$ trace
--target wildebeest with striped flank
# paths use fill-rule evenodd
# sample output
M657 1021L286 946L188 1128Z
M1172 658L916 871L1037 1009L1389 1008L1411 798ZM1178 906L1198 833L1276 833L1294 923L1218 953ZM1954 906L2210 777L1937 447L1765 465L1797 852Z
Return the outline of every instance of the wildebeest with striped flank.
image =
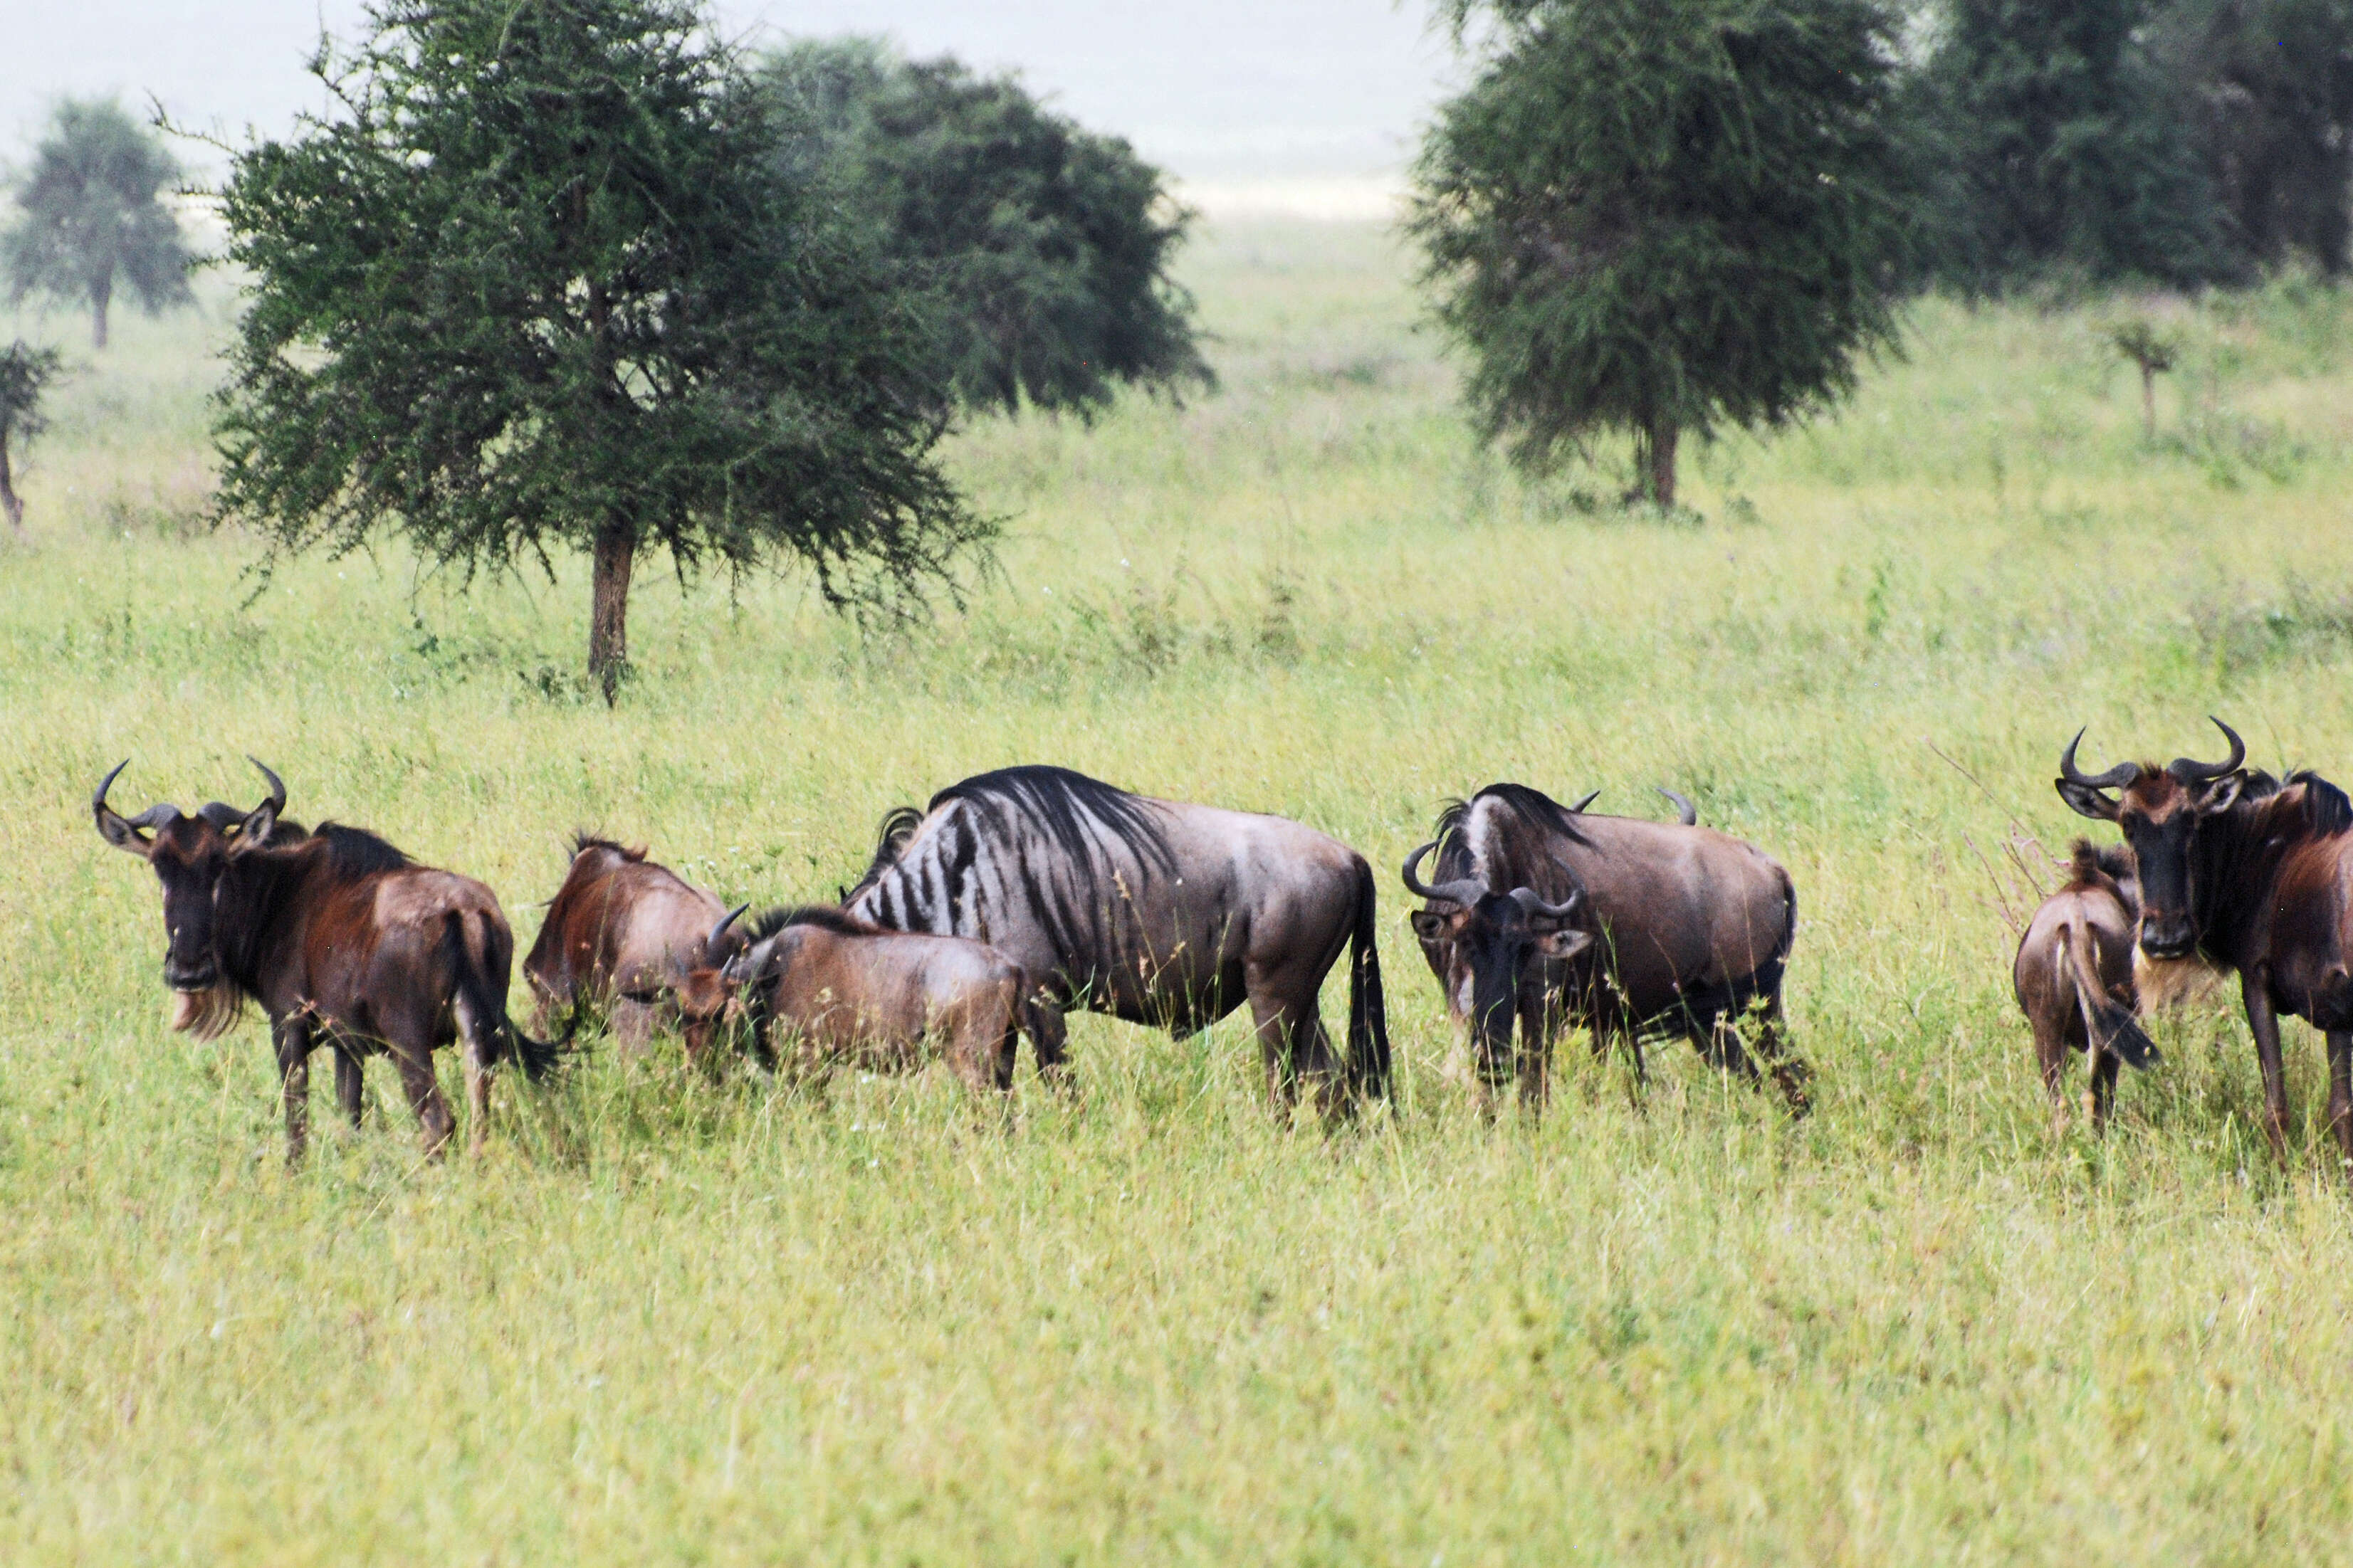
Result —
M2244 768L2245 744L2230 727L2213 720L2231 745L2224 762L2126 763L2087 775L2075 764L2082 731L2063 750L2056 788L2070 806L2084 816L2117 824L2132 847L2141 895L2140 948L2157 964L2199 963L2236 972L2264 1083L2266 1135L2277 1158L2285 1159L2287 1108L2278 1021L2280 1013L2304 1017L2326 1034L2330 1078L2328 1114L2348 1175L2353 1175L2353 802L2336 785L2312 772L2291 773L2284 781Z
M2132 961L2139 912L2137 877L2130 851L2121 847L2099 847L2080 839L2073 847L2070 879L2043 901L2030 921L2013 960L2014 994L2032 1029L2041 1078L2050 1100L2054 1129L2064 1124L2067 1103L2063 1080L2068 1047L2085 1052L2089 1062L2094 1128L2103 1130L2112 1112L2119 1062L2143 1070L2159 1059L2158 1049L2137 1022Z
M376 835L328 822L303 836L284 831L285 785L265 766L269 796L245 815L208 807L192 816L162 803L127 819L108 805L108 792L128 762L110 772L91 797L96 828L110 845L142 858L159 876L167 938L163 976L177 1000L174 1026L209 1039L227 1030L249 999L269 1015L280 1072L290 1162L301 1160L308 1133L308 1061L319 1043L337 1049L339 1097L355 1122L361 1103L360 1058L381 1051L393 1056L429 1153L444 1149L454 1121L433 1072L431 1051L461 1043L470 1112L470 1145L479 1152L486 1136L491 1070L501 1060L517 1058L534 1078L554 1064L555 1049L515 1029L506 1013L513 939L491 890L475 879L417 865Z
M1327 1110L1342 1099L1387 1094L1390 1065L1375 932L1375 883L1367 863L1344 844L1289 819L1140 796L1060 767L1021 766L977 775L940 791L922 813L905 807L888 817L871 868L843 901L849 913L883 928L969 937L990 944L1029 973L1059 1007L1082 1006L1187 1036L1249 1004L1274 1103L1287 1110L1303 1083ZM1350 953L1350 1007L1345 1059L1335 1053L1319 1016L1319 988L1344 950Z
M1407 889L1428 901L1411 921L1452 1014L1467 1026L1482 1092L1491 1094L1516 1076L1523 1104L1540 1106L1547 1091L1551 1046L1566 1027L1589 1026L1597 1055L1622 1038L1641 1079L1646 1037L1682 1035L1718 1066L1755 1079L1760 1058L1797 1112L1808 1109L1808 1068L1785 1045L1780 988L1795 931L1795 892L1781 865L1751 845L1695 824L1689 802L1671 795L1682 820L1672 824L1572 811L1531 786L1499 782L1444 808L1433 841L1416 849L1402 868ZM1418 868L1435 852L1433 881L1424 883Z
M615 1041L626 1051L642 1050L662 1021L679 1022L690 1058L699 1056L712 1036L710 1021L679 1013L675 994L686 973L697 967L716 967L743 949L744 940L719 898L647 858L648 850L583 833L575 836L574 857L522 968L536 1000L535 1027L544 1033L558 1010L602 1009Z

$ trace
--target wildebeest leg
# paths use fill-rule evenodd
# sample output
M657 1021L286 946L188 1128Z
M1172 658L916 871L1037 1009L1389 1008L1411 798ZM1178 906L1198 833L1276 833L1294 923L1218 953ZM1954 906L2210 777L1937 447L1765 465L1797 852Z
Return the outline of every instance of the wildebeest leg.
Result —
M490 1104L491 1063L493 1052L492 1021L482 1017L471 1000L462 992L452 1005L459 1040L469 1108L470 1128L469 1156L480 1157L486 1146Z
M2287 1158L2286 1135L2287 1108L2277 1015L2269 993L2267 966L2260 965L2242 973L2242 1001L2255 1044L2264 1087L2265 1102L2264 1129L2274 1156L2284 1163Z
M1531 989L1522 992L1517 1011L1520 1045L1516 1064L1520 1103L1524 1111L1540 1117L1547 1103L1554 1034L1553 1016L1556 1010L1549 1005L1542 992Z
M1021 1005L1022 1024L1031 1038L1039 1078L1059 1092L1069 1094L1076 1086L1067 1062L1067 1023L1062 1005L1041 986L1028 994Z
M2327 1035L2331 1086L2327 1114L2340 1151L2340 1163L2349 1180L2353 1178L2353 1030L2332 1029Z
M338 1043L334 1047L337 1098L343 1113L352 1127L356 1130L361 1126L364 1113L364 1074L362 1058L353 1051Z
M417 1119L423 1148L428 1156L438 1158L443 1153L453 1129L453 1117L434 1072L429 1050L396 1043L391 1044L391 1053L400 1074L406 1097Z
M1298 1065L1292 1048L1296 1028L1291 1007L1254 988L1249 999L1267 1081L1270 1108L1278 1118L1286 1118L1296 1104L1298 1086Z
M2090 1047L2090 1079L2091 1116L2094 1132L2104 1135L2113 1113L2116 1086L2121 1063L2121 1059L2094 1042Z
M1757 1027L1753 1044L1755 1055L1765 1066L1784 1096L1793 1116L1803 1117L1810 1111L1810 1067L1788 1047L1781 997L1776 989L1754 1013Z
M656 1009L652 1005L617 995L608 1010L608 1027L618 1054L625 1058L641 1057L649 1050L657 1025Z
M287 1142L286 1160L290 1166L299 1165L304 1157L307 1142L309 1100L309 1059L313 1045L308 1016L298 1015L273 1023L273 1041L281 1079L281 1090Z
M2039 1074L2050 1105L2052 1131L2054 1136L2063 1133L2068 1123L2070 1109L2064 1084L2067 1046L2063 1035L2038 1015L2031 1019Z

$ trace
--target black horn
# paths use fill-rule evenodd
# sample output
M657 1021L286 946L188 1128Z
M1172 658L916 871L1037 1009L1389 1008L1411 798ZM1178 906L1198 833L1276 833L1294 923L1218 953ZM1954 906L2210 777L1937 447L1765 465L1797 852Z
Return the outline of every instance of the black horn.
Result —
M1570 815L1583 814L1592 804L1602 791L1597 787L1567 808Z
M2076 752L2084 731L2081 728L2063 750L2061 761L2062 776L2066 782L2084 788L2096 789L2122 788L2138 775L2138 765L2130 762L2119 763L2097 775L2084 775L2078 768L2075 762Z
M1548 901L1528 887L1514 888L1510 896L1527 914L1564 920L1574 915L1585 897L1581 889L1573 889L1567 899L1556 904Z
M750 907L748 901L733 909L716 924L706 938L704 947L706 960L715 960L721 950L720 945L726 932Z
M248 754L248 760L263 774L270 792L266 803L273 813L282 813L287 804L287 790L281 780L271 769Z
M1655 786L1658 793L1675 806L1682 824L1686 826L1696 826L1698 816L1695 805L1688 797L1663 786Z
M107 799L112 784L128 765L130 759L126 758L106 774L93 795L91 802L94 814L101 816L112 812Z
M2210 721L2219 728L2230 742L2231 755L2228 761L2219 763L2201 763L2187 757L2176 758L2167 771L2183 784L2209 782L2237 772L2245 760L2246 750L2241 737L2220 719L2210 717Z
M1422 883L1417 874L1417 868L1423 858L1438 847L1437 840L1419 847L1409 856L1401 868L1402 881L1410 893L1427 900L1456 903L1466 907L1476 904L1485 892L1483 885L1477 879L1461 879L1442 883L1434 887Z

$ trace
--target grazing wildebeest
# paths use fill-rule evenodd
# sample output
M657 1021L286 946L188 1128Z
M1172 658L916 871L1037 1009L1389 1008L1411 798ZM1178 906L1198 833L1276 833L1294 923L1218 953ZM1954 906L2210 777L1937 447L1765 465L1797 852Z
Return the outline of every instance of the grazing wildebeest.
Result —
M1784 1048L1780 986L1795 928L1795 895L1786 870L1759 849L1707 827L1570 812L1533 787L1499 783L1444 809L1432 841L1409 855L1402 870L1408 889L1430 902L1411 921L1453 1014L1468 1026L1482 1094L1491 1094L1516 1072L1523 1103L1539 1107L1546 1094L1552 1042L1572 1023L1590 1027L1597 1054L1623 1038L1641 1080L1644 1038L1683 1035L1717 1065L1755 1079L1757 1065L1736 1027L1744 1012L1756 1011L1753 1046L1796 1111L1808 1108L1806 1065ZM1435 882L1423 883L1418 868L1435 850ZM1684 816L1690 803L1671 795Z
M644 1047L665 1013L674 1013L677 986L690 969L720 965L744 945L719 898L646 858L646 849L580 833L569 868L522 968L536 1000L535 1029L544 1034L557 1010L605 1009L615 1041L632 1053ZM712 1033L708 1020L681 1017L688 1057L699 1057Z
M1248 1001L1276 1107L1293 1105L1302 1079L1327 1110L1338 1098L1387 1094L1390 1063L1375 933L1375 884L1369 866L1348 847L1291 820L1134 795L1063 768L1025 765L975 776L939 792L922 814L903 807L888 817L871 868L844 901L849 913L888 929L968 936L992 945L1034 978L1060 1008L1079 1005L1189 1036ZM1346 1061L1337 1060L1318 1013L1320 985L1345 948L1352 953ZM1060 1046L1039 1052L1045 1071L1060 1072Z
M209 806L191 816L164 803L126 820L107 803L108 792L128 762L109 772L91 799L96 826L109 844L145 859L161 880L168 942L163 975L178 1000L173 1026L206 1040L227 1030L250 998L269 1015L281 1082L290 1162L301 1159L308 1132L308 1058L320 1042L337 1049L338 1087L346 1112L358 1119L360 1058L381 1050L394 1057L429 1152L441 1151L454 1120L433 1075L431 1050L462 1041L474 1150L486 1137L490 1073L497 1062L512 1056L535 1078L554 1064L555 1049L516 1030L505 1011L513 940L494 897L480 881L417 865L376 835L331 823L299 837L280 819L287 794L277 775L256 762L269 784L269 798L243 816Z
M2327 1036L2331 1087L2327 1113L2348 1173L2353 1173L2353 804L2338 787L2310 772L2293 773L2284 781L2243 770L2245 746L2236 733L2215 719L2232 746L2228 760L2212 764L2181 757L2166 766L2125 762L2094 776L2082 773L2074 760L2082 732L2063 751L2056 789L2079 814L2119 825L2133 850L2141 893L2140 947L2157 964L2198 962L2237 972L2264 1083L2266 1134L2276 1157L2285 1160L2287 1108L2277 1019L2281 1012L2306 1018Z
M2040 1072L2052 1106L2054 1129L2065 1123L2064 1063L2068 1047L2086 1052L2089 1061L2094 1127L2103 1130L2112 1112L2119 1061L2143 1070L2159 1059L2158 1049L2137 1023L2132 958L2139 911L2135 868L2128 848L2101 848L2079 840L2073 847L2070 879L2038 908L2021 941L2013 963L2014 994L2032 1029Z
M1060 1045L1061 1021L1019 965L987 945L965 938L884 930L828 905L773 910L752 924L746 943L721 967L698 966L679 987L681 1010L712 1028L739 1003L752 1027L754 1052L765 1066L775 1066L774 1034L780 1025L796 1043L798 1072L820 1079L837 1065L894 1072L916 1069L936 1048L971 1089L1011 1089L1018 1032L1027 1031L1038 1048ZM735 918L732 914L710 937L715 945Z

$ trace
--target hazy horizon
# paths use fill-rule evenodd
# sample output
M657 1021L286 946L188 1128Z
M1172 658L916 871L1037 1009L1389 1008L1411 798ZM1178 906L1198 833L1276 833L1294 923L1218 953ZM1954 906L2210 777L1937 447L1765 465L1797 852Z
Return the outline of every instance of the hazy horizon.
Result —
M1380 0L1210 0L1187 8L1090 4L1082 0L1023 0L981 7L939 0L723 0L712 12L724 36L754 46L805 35L882 34L918 57L952 53L983 71L1010 69L1087 126L1120 134L1182 180L1207 188L1320 182L1371 187L1393 181L1451 65L1446 40L1428 30L1424 6ZM0 63L0 163L20 164L58 97L116 94L142 113L152 97L177 124L241 142L248 132L283 135L300 110L322 107L302 64L322 29L349 39L362 13L357 0L83 0L42 9L16 23ZM180 153L192 166L214 166L218 155L184 142Z

